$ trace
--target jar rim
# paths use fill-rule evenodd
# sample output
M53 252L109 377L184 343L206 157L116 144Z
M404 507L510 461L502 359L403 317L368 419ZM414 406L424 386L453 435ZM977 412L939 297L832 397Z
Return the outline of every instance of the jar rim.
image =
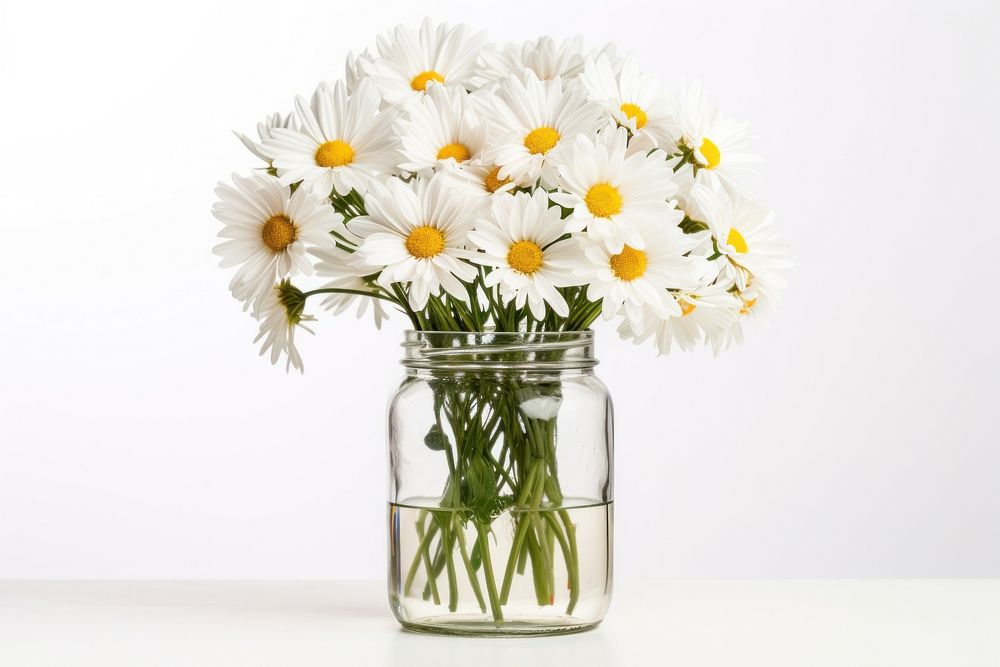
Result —
M479 331L456 331L440 330L404 329L404 335L447 335L459 337L478 336L520 337L527 336L550 337L568 337L593 338L595 332L593 329L567 330L509 331L498 331L489 327Z
M583 370L593 368L598 362L593 356L594 331L590 329L571 331L496 331L489 329L484 331L439 331L405 330L403 345L405 355L401 362L407 368L459 371L546 371Z

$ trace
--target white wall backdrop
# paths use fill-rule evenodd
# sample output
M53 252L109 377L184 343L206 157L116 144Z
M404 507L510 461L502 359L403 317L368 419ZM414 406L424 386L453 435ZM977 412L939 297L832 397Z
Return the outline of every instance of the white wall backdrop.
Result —
M306 376L289 375L256 356L254 324L225 291L229 278L209 252L219 225L209 214L215 182L254 164L229 129L251 130L264 113L290 109L293 96L341 74L344 54L371 44L377 32L426 15L483 26L498 40L583 34L592 45L616 40L672 85L698 77L730 114L751 121L766 163L757 190L778 215L797 262L782 312L768 329L751 331L747 344L716 359L706 353L661 357L617 340L611 326L600 329L600 371L617 404L617 570L619 576L795 577L1000 576L1000 454L998 450L997 180L1000 38L995 2L614 2L380 2L83 3L0 3L0 556L0 578L378 578L384 573L384 401L398 378L400 319L376 336L367 320L323 320L316 338L302 337Z

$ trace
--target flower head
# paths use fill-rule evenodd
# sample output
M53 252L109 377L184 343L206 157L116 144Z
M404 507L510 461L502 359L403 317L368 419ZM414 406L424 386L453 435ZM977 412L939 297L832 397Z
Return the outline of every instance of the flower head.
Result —
M273 113L257 124L257 131L260 142L255 141L244 134L234 132L247 149L266 163L270 164L273 158L261 143L271 138L271 131L275 128L298 130L297 118L292 114L282 115L278 113Z
M702 338L716 355L728 345L742 305L741 301L731 290L732 283L721 282L691 290L686 290L673 294L681 312L664 318L652 312L647 312L642 328L634 329L629 319L624 319L617 330L623 339L631 339L637 344L652 339L661 354L668 354L675 342L683 351L691 350Z
M357 251L360 260L374 272L379 272L377 283L388 290L397 282L407 287L409 304L415 310L423 309L431 295L437 295L442 288L454 298L465 301L469 298L462 281L471 281L476 275L475 268L461 259L466 241L481 200L470 193L444 173L440 172L428 178L418 178L409 184L394 178L384 184L374 183L366 200L368 214L352 219L348 224L349 229L363 239Z
M362 68L372 77L386 102L390 104L404 103L418 96L434 85L452 85L470 90L477 60L485 41L485 32L473 33L464 25L449 26L426 19L418 31L402 25L390 32L377 38L378 57L369 63L362 63Z
M552 194L552 200L574 211L566 224L567 231L574 232L586 229L591 237L604 242L610 251L619 252L625 244L642 250L644 241L639 229L648 224L676 225L684 217L668 199L678 190L672 179L672 173L662 152L627 154L627 132L623 127L601 131L596 140L579 135L566 162L560 166L560 192Z
M361 79L367 76L364 69L369 66L375 61L367 48L358 55L349 52L345 61L345 83L348 94L353 94Z
M507 196L516 188L525 184L516 182L509 177L501 178L499 175L500 167L487 162L467 162L460 165L445 165L444 171L452 178L460 182L468 188L470 192L487 197L502 196Z
M514 301L517 308L523 308L527 304L533 316L541 321L545 316L545 304L549 305L558 316L566 317L569 313L568 303L556 288L582 284L581 280L573 274L573 268L579 264L580 254L579 244L568 239L560 240L564 233L559 207L550 207L545 190L538 189L531 195L521 192L514 195L494 199L487 219L480 220L469 236L469 241L483 252L472 253L469 258L476 263L495 268L485 278L486 287L499 284L505 302Z
M738 178L750 169L750 165L759 161L758 157L746 151L752 140L747 123L737 123L721 115L697 82L685 87L680 95L669 100L677 150L686 156L697 171L705 170L711 180L719 182L732 191L747 193L739 183Z
M617 125L628 129L634 142L646 148L664 147L671 150L676 140L668 101L659 82L652 76L641 72L635 57L630 55L621 60L616 67L606 54L602 54L596 59L587 59L581 79L590 99L600 104Z
M676 226L650 225L642 228L643 245L641 249L626 245L618 252L611 252L603 242L590 239L583 240L586 263L577 270L577 274L590 280L586 297L591 301L603 300L602 313L607 320L622 312L636 331L644 329L644 317L647 310L662 318L681 314L681 308L668 289L693 289L702 283L706 268L702 260L686 256L698 241L683 234Z
M230 289L235 297L248 305L268 293L278 279L299 274L311 275L314 269L306 254L307 248L332 244L330 233L335 230L345 233L342 216L301 189L292 194L289 187L281 184L276 178L263 174L255 174L249 177L233 176L235 188L221 182L215 190L219 199L213 206L213 215L225 225L218 235L227 240L215 246L213 252L221 257L220 266L225 268L240 266L230 282Z
M363 195L370 181L378 175L390 173L397 163L396 142L392 125L395 115L392 111L379 112L380 99L371 81L363 78L350 96L342 80L333 85L321 83L308 104L301 96L296 99L296 107L301 123L300 130L278 128L272 129L270 138L264 141L264 151L274 157L272 162L282 183L287 185L300 181L318 196L325 199L334 191L343 196L355 189Z
M756 281L766 281L774 288L783 288L786 282L780 273L792 265L787 258L788 251L786 243L779 238L777 229L773 223L774 213L737 194L728 194L718 186L713 187L697 182L692 187L690 193L692 218L706 223L713 237L720 265L720 273L734 281L740 291L746 290Z
M584 63L583 40L580 36L557 43L550 36L544 36L534 40L509 44L500 49L484 49L480 55L480 63L472 83L474 88L492 87L512 76L524 79L526 72L531 71L541 81L548 81L558 78L565 83L582 72Z
M513 76L499 86L495 95L491 96L484 112L490 125L493 164L499 166L499 178L511 178L520 183L533 182L540 178L543 186L550 188L556 186L559 166L566 158L566 152L579 134L594 134L601 125L601 108L587 101L582 90L576 85L565 91L559 78L544 82L540 81L533 71L527 71L523 81Z
M254 308L253 316L260 321L260 330L254 341L256 343L263 340L260 356L270 353L271 364L276 364L282 355L286 356L286 371L293 367L303 373L303 362L294 342L295 328L300 327L312 333L302 322L315 320L312 316L304 315L305 298L302 292L286 279L270 289Z
M429 89L424 96L408 105L406 112L397 124L397 131L400 137L403 162L398 166L405 171L426 174L441 164L450 163L461 167L479 162L487 144L486 126L473 109L467 91L457 87L436 86Z

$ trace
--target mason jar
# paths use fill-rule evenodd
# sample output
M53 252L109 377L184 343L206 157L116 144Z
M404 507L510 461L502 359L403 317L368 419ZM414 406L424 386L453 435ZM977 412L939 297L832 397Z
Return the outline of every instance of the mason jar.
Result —
M594 373L593 331L562 332L407 332L403 343L405 376L390 402L388 417L389 485L389 599L396 618L407 629L424 632L479 635L527 635L577 632L597 626L607 613L612 589L613 499L613 439L612 404L606 388Z

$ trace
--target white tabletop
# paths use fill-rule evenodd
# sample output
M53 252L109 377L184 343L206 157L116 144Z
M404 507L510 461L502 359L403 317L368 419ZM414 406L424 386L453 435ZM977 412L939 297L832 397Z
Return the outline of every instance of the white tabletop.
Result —
M458 639L409 634L400 630L390 614L380 582L173 582L0 582L0 665L167 665L380 666L385 665L582 667L616 665L636 667L668 665L783 666L919 666L952 667L1000 665L1000 580L872 581L697 581L619 582L608 619L596 631L567 637L512 639Z

